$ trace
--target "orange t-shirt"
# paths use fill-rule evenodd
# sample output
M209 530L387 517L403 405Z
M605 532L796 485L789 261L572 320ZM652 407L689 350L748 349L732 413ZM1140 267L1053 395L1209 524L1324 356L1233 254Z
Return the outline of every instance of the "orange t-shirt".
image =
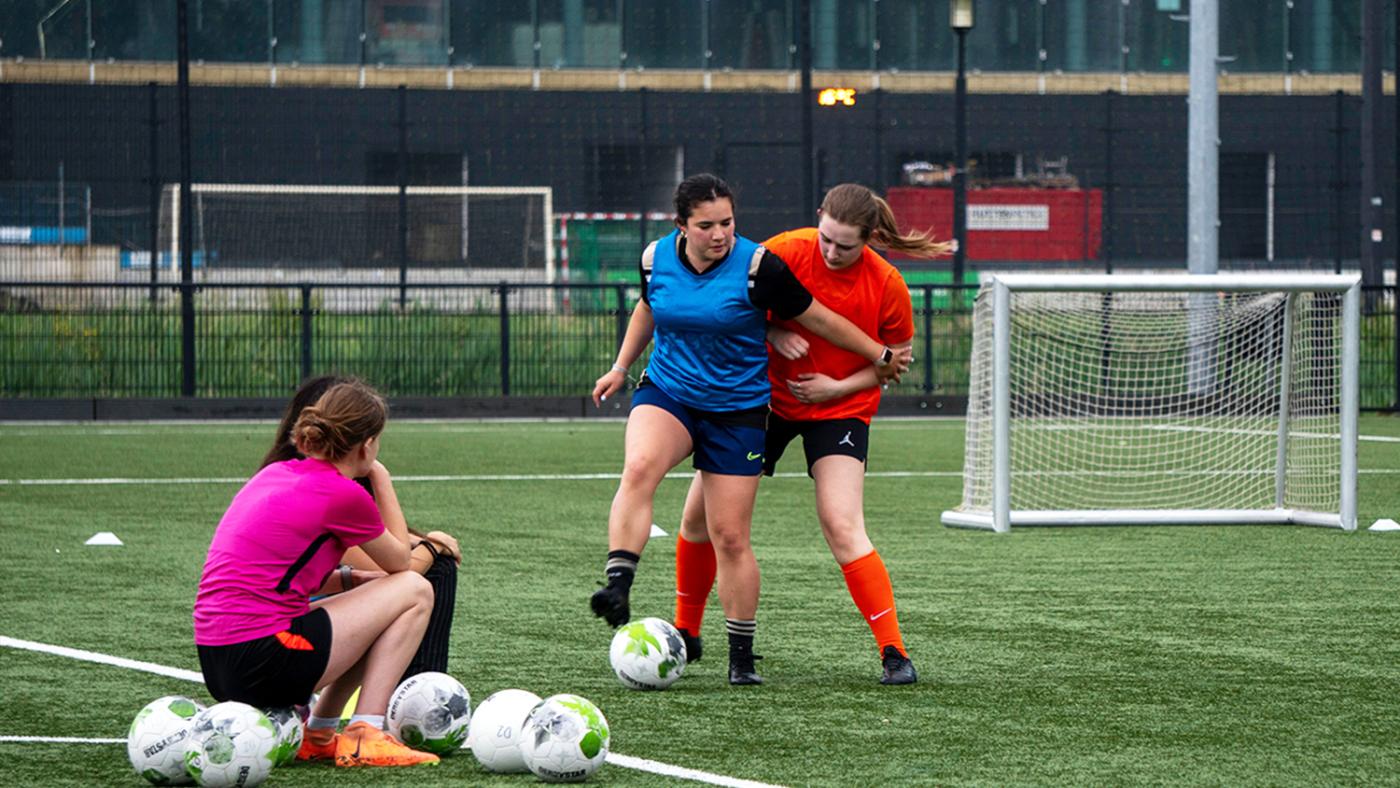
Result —
M910 342L914 332L912 308L909 289L896 268L867 246L863 249L861 259L842 270L829 269L819 251L816 227L784 232L765 241L763 245L783 259L795 276L821 303L851 321L864 332L889 346ZM819 373L840 380L871 366L870 360L836 347L793 321L772 320L778 327L799 333L810 343L809 354L795 361L788 361L769 347L769 377L772 388L771 408L779 417L793 421L806 421L857 418L868 423L878 408L882 390L877 385L844 397L813 405L796 401L785 383L803 373Z

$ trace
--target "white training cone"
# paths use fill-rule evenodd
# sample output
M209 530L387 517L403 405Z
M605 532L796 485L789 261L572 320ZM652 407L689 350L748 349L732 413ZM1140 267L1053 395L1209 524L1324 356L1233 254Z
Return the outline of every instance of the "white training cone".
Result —
M1367 530L1374 531L1395 531L1400 530L1400 523L1393 519L1386 518L1375 521Z
M660 528L657 524L653 523L651 526L649 537L664 537L668 536L667 532Z
M86 541L84 545L93 546L122 546L123 542L112 532L98 532Z

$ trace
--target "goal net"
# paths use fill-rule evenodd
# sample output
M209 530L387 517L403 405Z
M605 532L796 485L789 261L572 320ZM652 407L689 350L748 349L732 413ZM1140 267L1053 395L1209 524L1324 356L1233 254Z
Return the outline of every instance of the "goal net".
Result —
M205 278L221 273L234 280L241 271L265 278L269 271L309 281L397 279L399 268L408 267L410 281L554 281L555 271L551 220L552 194L549 187L408 187L401 202L398 187L231 184L193 183L188 206L182 204L178 185L166 185L162 198L159 237L162 264L178 269L182 246L190 245L195 266ZM189 237L182 237L182 213L190 213Z
M942 515L944 524L1006 531L1013 525L1204 523L1300 523L1355 528L1356 435L1359 278L1353 275L1004 275L985 282L975 302L962 504Z

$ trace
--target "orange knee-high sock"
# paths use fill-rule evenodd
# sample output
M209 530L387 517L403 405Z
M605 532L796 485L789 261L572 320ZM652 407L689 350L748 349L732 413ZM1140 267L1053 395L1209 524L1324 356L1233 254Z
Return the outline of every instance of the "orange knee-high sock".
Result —
M869 625L877 642L877 650L882 651L888 645L892 645L907 656L899 628L892 587L888 572L877 550L873 551L841 567L851 597Z
M674 625L678 628L685 629L693 636L699 636L707 600L716 578L716 556L711 542L691 542L678 535L676 547L676 601Z

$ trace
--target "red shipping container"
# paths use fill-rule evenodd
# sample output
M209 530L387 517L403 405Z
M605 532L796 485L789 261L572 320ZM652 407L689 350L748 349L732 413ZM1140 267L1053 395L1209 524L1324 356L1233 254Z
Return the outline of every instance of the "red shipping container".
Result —
M1101 189L1062 189L990 188L968 191L968 231L965 255L967 260L1020 261L1093 261L1098 259L1101 245L1102 193ZM953 238L953 190L941 187L896 187L889 190L887 198L902 231L932 229L938 239ZM910 259L892 253L893 259Z

